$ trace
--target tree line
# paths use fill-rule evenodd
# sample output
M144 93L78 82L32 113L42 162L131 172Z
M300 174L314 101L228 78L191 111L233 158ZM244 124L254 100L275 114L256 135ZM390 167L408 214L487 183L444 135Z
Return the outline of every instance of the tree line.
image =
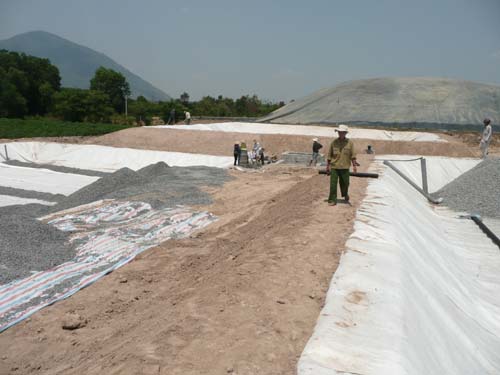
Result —
M283 102L275 103L261 100L255 95L245 95L235 100L221 95L217 97L206 96L198 101L190 101L189 95L185 92L176 100L153 102L140 95L135 99L128 98L131 94L129 84L121 73L102 67L98 68L89 83L89 89L65 88L61 86L61 79L58 68L51 64L49 60L11 51L0 50L0 117L15 118L22 118L26 116L46 116L58 118L67 121L79 122L83 121L95 122L130 123L142 121L148 124L154 116L167 120L172 109L179 115L186 111L196 116L237 117L257 117L265 115L285 104ZM128 116L124 116L126 110Z

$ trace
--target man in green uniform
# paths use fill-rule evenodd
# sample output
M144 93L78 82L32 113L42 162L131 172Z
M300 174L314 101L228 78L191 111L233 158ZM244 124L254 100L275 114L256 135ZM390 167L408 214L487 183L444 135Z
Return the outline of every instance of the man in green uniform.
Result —
M338 138L331 143L328 154L326 171L330 174L330 193L328 199L329 205L334 206L337 202L337 183L339 183L342 197L344 197L345 201L349 203L349 197L348 192L350 171L349 170L352 163L354 173L357 172L357 168L356 155L353 142L349 139L345 138L349 128L345 125L341 125L335 130L338 134Z

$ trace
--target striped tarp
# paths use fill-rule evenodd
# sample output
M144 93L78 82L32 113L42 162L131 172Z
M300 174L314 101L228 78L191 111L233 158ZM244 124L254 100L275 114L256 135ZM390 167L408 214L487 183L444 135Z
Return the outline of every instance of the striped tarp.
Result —
M179 207L154 210L148 203L136 202L105 200L56 213L40 219L64 231L73 232L69 245L76 246L76 255L74 259L44 272L35 272L29 277L0 286L0 332L21 321L42 308L55 302L66 298L94 282L106 274L129 262L138 254L168 239L185 237L195 230L206 226L217 219L208 212L195 212L185 207Z

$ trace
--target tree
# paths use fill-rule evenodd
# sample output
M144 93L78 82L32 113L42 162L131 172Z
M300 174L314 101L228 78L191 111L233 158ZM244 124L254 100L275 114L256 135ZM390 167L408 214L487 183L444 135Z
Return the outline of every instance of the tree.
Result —
M83 121L98 122L107 122L113 113L113 109L109 105L109 97L105 94L99 91L93 90L87 90L71 88L65 88L54 95L54 114L67 121L79 122Z
M130 100L128 103L128 113L133 116L138 120L140 119L144 120L149 117L154 115L159 110L154 110L159 107L155 104L157 103L152 103L148 102L144 96L140 96L135 100Z
M40 99L40 103L43 108L44 108L44 112L49 112L52 110L53 98L55 91L51 85L47 82L43 82L39 87Z
M119 113L123 113L125 108L125 97L130 95L130 87L124 76L120 73L111 69L108 69L101 67L96 70L94 77L90 80L90 89L92 90L99 91L108 95L109 99L109 104Z
M189 99L190 97L188 93L187 92L183 92L180 96L180 100L182 104L187 105L189 103Z
M49 60L35 57L20 53L0 50L0 66L2 69L2 84L4 88L1 95L2 99L0 106L5 111L12 113L8 116L41 115L46 114L50 106L50 101L47 95L51 95L60 89L60 76L57 67L51 64ZM9 110L10 105L14 106Z
M8 75L2 67L0 67L0 117L21 117L25 115L27 111L26 99L23 96L19 91L18 87L13 83Z

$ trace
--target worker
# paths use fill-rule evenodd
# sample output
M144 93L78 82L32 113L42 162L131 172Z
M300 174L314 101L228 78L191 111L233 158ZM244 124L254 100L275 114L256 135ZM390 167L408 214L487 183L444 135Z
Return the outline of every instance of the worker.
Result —
M191 117L190 112L186 111L184 112L185 116L185 123L186 125L190 125L191 119Z
M172 108L170 112L169 117L167 123L169 125L175 125L175 108Z
M248 152L248 160L253 164L257 162L257 158L259 155L260 143L255 139L254 138L253 143L252 150Z
M236 141L234 145L234 163L235 167L237 164L238 166L240 165L241 153L241 149L240 145L238 141Z
M262 147L260 147L258 151L259 159L261 163L261 165L264 165L264 161L265 157L264 153L265 149Z
M338 138L332 141L328 153L326 170L330 175L330 191L328 199L328 204L334 207L337 203L337 182L339 183L342 197L343 197L347 203L350 199L348 194L350 170L351 163L352 164L354 172L357 172L357 165L355 149L352 141L346 137L348 130L348 126L344 125L341 125L335 130L338 134Z
M323 147L319 142L318 138L313 138L312 151L312 157L309 163L309 166L311 166L314 162L314 166L316 166L319 156L319 150Z
M482 157L483 159L487 157L489 145L491 141L492 137L492 132L491 121L489 118L485 118L483 122L484 126L480 143L480 148L482 152Z

